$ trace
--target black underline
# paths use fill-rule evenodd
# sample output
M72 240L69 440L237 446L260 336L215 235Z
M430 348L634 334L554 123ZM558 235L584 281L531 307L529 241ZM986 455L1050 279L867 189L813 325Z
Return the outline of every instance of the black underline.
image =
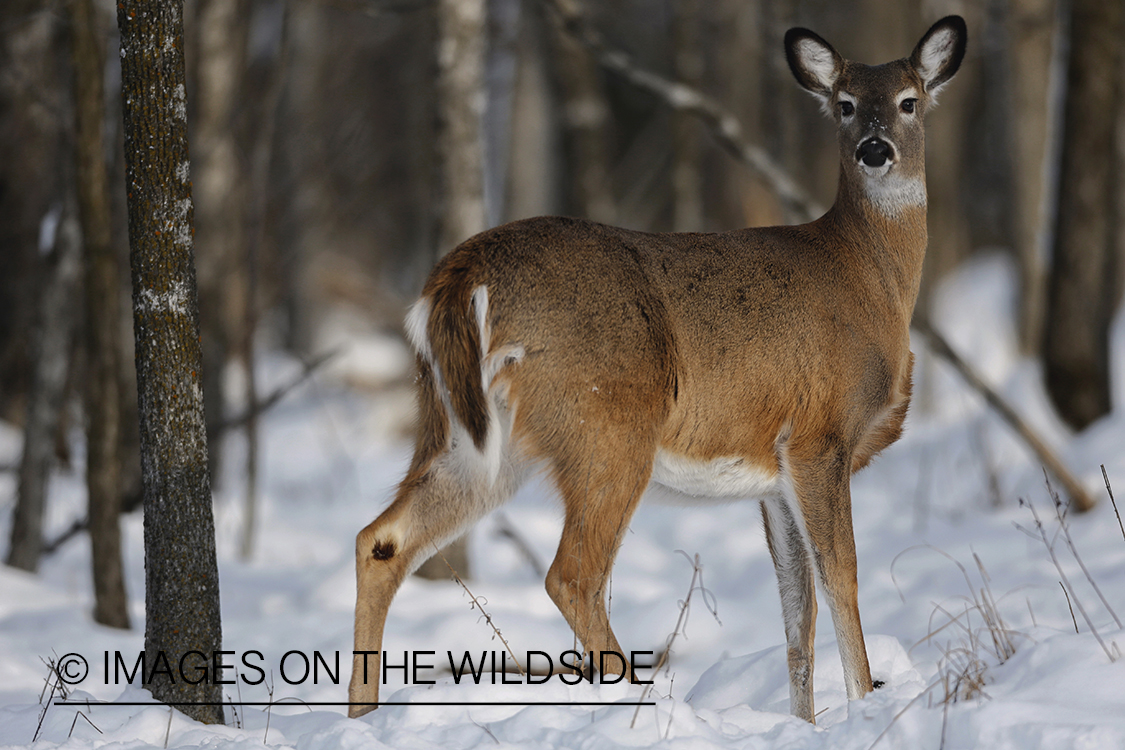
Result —
M177 702L126 702L85 700L81 701L67 700L56 701L51 705L60 706L242 706L260 706L264 707L277 706L358 706L369 707L392 706L587 706L655 706L656 702L570 702L534 701L453 701L449 702L433 701L413 701L365 703L306 701L295 699L273 701Z

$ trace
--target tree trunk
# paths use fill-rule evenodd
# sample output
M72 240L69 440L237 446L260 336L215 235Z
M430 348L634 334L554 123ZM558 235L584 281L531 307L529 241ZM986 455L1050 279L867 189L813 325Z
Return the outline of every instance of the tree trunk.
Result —
M40 242L45 217L54 215L73 177L69 138L69 64L65 49L66 37L59 5L36 0L3 0L0 4L0 418L24 424L33 374L37 308L42 292L43 256L52 249Z
M93 580L95 599L94 620L102 624L125 629L130 628L124 580L119 520L122 496L118 448L120 441L119 384L119 272L117 256L111 242L110 208L103 133L105 113L104 86L105 48L103 27L92 0L72 0L70 7L75 106L77 197L85 249L87 466L88 526L91 539Z
M568 213L609 224L616 223L618 213L610 176L610 112L599 67L589 50L556 23L553 27L555 54L553 70L560 91L568 183Z
M193 249L193 211L188 157L182 0L120 0L117 7L121 37L122 77L135 340L145 517L146 621L144 684L158 700L176 704L193 719L216 724L223 721L220 686L205 679L194 685L172 676L177 668L194 675L193 650L208 660L221 646L219 595L201 377L201 347Z
M697 232L703 230L703 218L700 133L698 120L693 114L677 111L672 113L673 164L672 168L673 222L674 232ZM676 0L673 35L675 77L678 81L699 89L703 75L703 62L700 29L701 0Z
M54 251L39 302L33 359L33 375L26 417L24 447L19 468L17 498L11 531L11 543L7 560L8 565L33 572L37 569L43 541L43 523L50 470L54 463L56 434L65 394L75 315L75 301L81 270L81 242L75 213L68 206L59 217Z
M248 561L253 558L258 511L259 437L258 395L254 349L254 340L258 319L259 264L263 247L267 243L271 168L274 162L277 128L282 94L288 71L291 5L287 0L281 0L281 17L278 44L258 116L259 126L253 147L247 199L248 223L246 250L246 285L245 322L241 344L241 354L246 374L246 400L249 412L245 430L247 445L244 515L239 554L242 560Z
M489 32L490 43L487 50L484 83L487 94L487 104L483 113L484 131L483 151L485 222L488 227L505 222L507 214L508 187L511 159L512 127L521 15L521 0L488 0Z
M225 417L224 368L230 360L240 358L245 320L246 166L236 135L236 123L246 65L248 9L246 0L201 0L197 12L199 43L197 77L198 107L194 137L195 163L193 185L196 214L196 248L204 358L203 375L211 478L217 484L221 479L222 427Z
M1116 268L1116 123L1121 85L1121 40L1125 34L1123 3L1100 0L1073 0L1058 209L1044 346L1045 375L1048 393L1063 419L1075 429L1082 429L1110 410L1109 353L1109 327L1113 311Z
M1010 0L1011 13L1008 18L1008 31L1012 92L1010 114L1013 143L1013 175L1016 255L1020 274L1020 293L1018 317L1020 347L1026 355L1037 355L1042 342L1046 278L1045 269L1046 249L1044 244L1047 228L1045 210L1051 115L1049 83L1056 36L1056 0Z
M439 256L448 252L461 242L485 229L482 119L485 100L484 74L486 30L486 0L438 0L439 33L438 48L438 91L441 125L439 140L442 164L442 206Z

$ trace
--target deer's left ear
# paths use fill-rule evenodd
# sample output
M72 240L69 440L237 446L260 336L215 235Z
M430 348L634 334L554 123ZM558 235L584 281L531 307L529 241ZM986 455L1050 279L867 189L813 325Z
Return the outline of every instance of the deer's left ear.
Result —
M959 16L948 16L935 23L921 39L910 57L910 62L923 80L926 91L931 95L952 78L957 71L964 57L967 41L967 28L964 20Z

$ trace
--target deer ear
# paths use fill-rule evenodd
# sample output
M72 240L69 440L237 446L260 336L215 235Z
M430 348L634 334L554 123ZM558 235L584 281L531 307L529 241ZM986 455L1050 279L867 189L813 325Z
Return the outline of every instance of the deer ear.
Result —
M812 31L802 28L792 28L785 34L784 45L788 64L793 74L801 86L825 102L830 98L833 86L843 67L843 60L830 44Z
M926 91L932 94L952 78L957 71L964 57L967 41L967 28L964 20L959 16L948 16L935 23L921 39L910 57L910 62L923 80Z

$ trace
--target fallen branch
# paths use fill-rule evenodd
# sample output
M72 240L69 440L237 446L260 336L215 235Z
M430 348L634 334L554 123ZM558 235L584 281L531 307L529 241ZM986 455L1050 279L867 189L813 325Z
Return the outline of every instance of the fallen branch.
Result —
M564 31L591 51L598 65L659 98L675 110L695 115L705 124L721 147L764 179L786 207L803 220L810 221L820 217L825 210L760 147L746 140L741 122L717 100L691 86L670 80L642 67L628 53L610 46L598 31L592 27L576 0L543 0L557 17Z
M980 393L988 404L1023 440L1050 474L1058 479L1077 511L1084 512L1090 510L1095 506L1095 502L1082 485L1038 434L1030 427L1010 404L984 381L969 364L956 353L944 337L924 318L916 318L913 327L926 338L932 351L950 363L973 389Z

